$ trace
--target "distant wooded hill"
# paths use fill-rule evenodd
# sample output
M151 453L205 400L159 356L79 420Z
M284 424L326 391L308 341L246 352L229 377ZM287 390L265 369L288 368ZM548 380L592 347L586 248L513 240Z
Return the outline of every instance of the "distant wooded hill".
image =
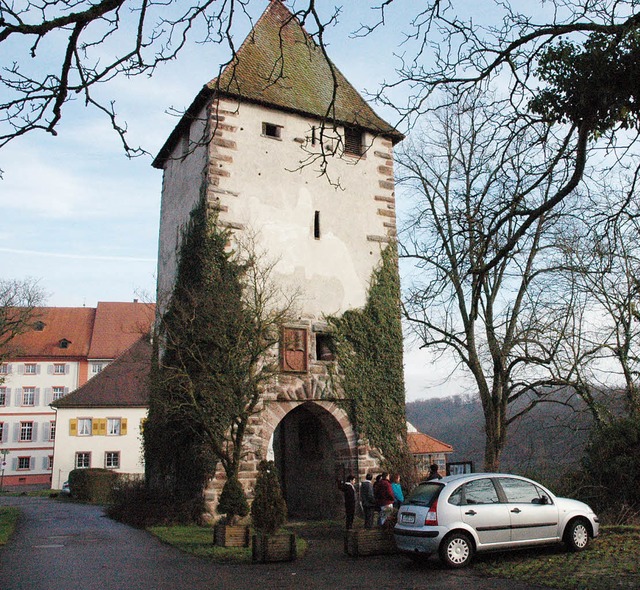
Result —
M583 404L574 398L571 405L567 405L562 395L557 395L548 402L541 403L509 427L507 444L502 456L501 470L534 476L538 473L551 476L579 464L588 437L591 421ZM450 457L450 461L474 461L474 471L482 471L484 452L484 420L480 400L461 396L420 400L407 403L406 408L407 420L420 431L453 446L454 452Z

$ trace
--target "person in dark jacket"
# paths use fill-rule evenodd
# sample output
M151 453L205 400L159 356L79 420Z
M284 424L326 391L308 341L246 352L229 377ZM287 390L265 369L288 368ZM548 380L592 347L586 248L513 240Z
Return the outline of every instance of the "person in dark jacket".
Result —
M428 481L438 479L442 479L442 476L439 474L438 469L439 469L437 464L432 464L430 467L430 471L428 476L425 481Z
M388 517L393 513L393 506L395 498L393 492L388 473L383 472L380 480L376 488L376 497L377 503L380 509L379 525L383 526Z
M356 478L351 474L347 477L346 481L341 484L341 489L344 495L345 509L345 519L346 529L348 530L352 529L354 519L357 500L357 493L355 487Z
M372 474L367 474L365 479L360 486L360 500L361 500L364 517L364 526L369 529L373 527L374 515L376 507L376 503L374 495L372 480Z

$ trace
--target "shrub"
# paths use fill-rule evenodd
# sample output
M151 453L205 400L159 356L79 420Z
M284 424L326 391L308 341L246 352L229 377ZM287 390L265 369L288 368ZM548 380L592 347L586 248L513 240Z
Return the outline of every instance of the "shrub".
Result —
M140 528L159 525L190 524L201 520L204 508L201 500L199 499L190 504L183 502L177 502L171 496L159 493L147 486L144 480L134 480L124 482L113 491L113 502L107 509L107 515L115 520Z
M98 468L89 468L87 469L75 469L70 472L69 477L69 484L73 497L79 501L95 503L110 503L112 500L112 493L119 476L118 473L106 469Z
M217 512L226 515L226 524L233 525L237 517L245 517L249 512L249 507L242 486L236 477L232 476L226 481L221 494L217 508Z
M255 529L264 534L273 534L283 525L287 517L287 506L282 494L277 471L274 462L262 460L260 464L255 489L255 496L251 508L251 515Z
M600 512L618 514L623 507L625 512L633 513L640 510L640 460L640 421L629 418L623 418L594 430L585 453L584 468L587 478L594 487L595 497L595 508Z

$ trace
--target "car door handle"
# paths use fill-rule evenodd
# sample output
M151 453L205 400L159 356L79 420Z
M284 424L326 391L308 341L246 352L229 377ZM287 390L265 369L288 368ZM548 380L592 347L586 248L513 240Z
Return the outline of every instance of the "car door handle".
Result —
M476 515L477 513L477 512L473 510L468 510L470 511L465 512L465 515Z
M518 508L514 508L514 509L510 511L513 513L519 514L522 511Z

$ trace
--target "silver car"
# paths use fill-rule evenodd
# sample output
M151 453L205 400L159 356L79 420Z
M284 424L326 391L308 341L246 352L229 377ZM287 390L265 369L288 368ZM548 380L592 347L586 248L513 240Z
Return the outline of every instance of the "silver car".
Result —
M599 536L599 520L588 505L575 500L557 497L541 485L527 478L507 474L477 473L469 475L457 475L420 483L408 496L399 510L394 531L396 545L400 551L414 558L424 558L436 552L448 567L459 568L468 565L475 552L509 549L564 542L570 551L580 551L586 548L590 539Z

